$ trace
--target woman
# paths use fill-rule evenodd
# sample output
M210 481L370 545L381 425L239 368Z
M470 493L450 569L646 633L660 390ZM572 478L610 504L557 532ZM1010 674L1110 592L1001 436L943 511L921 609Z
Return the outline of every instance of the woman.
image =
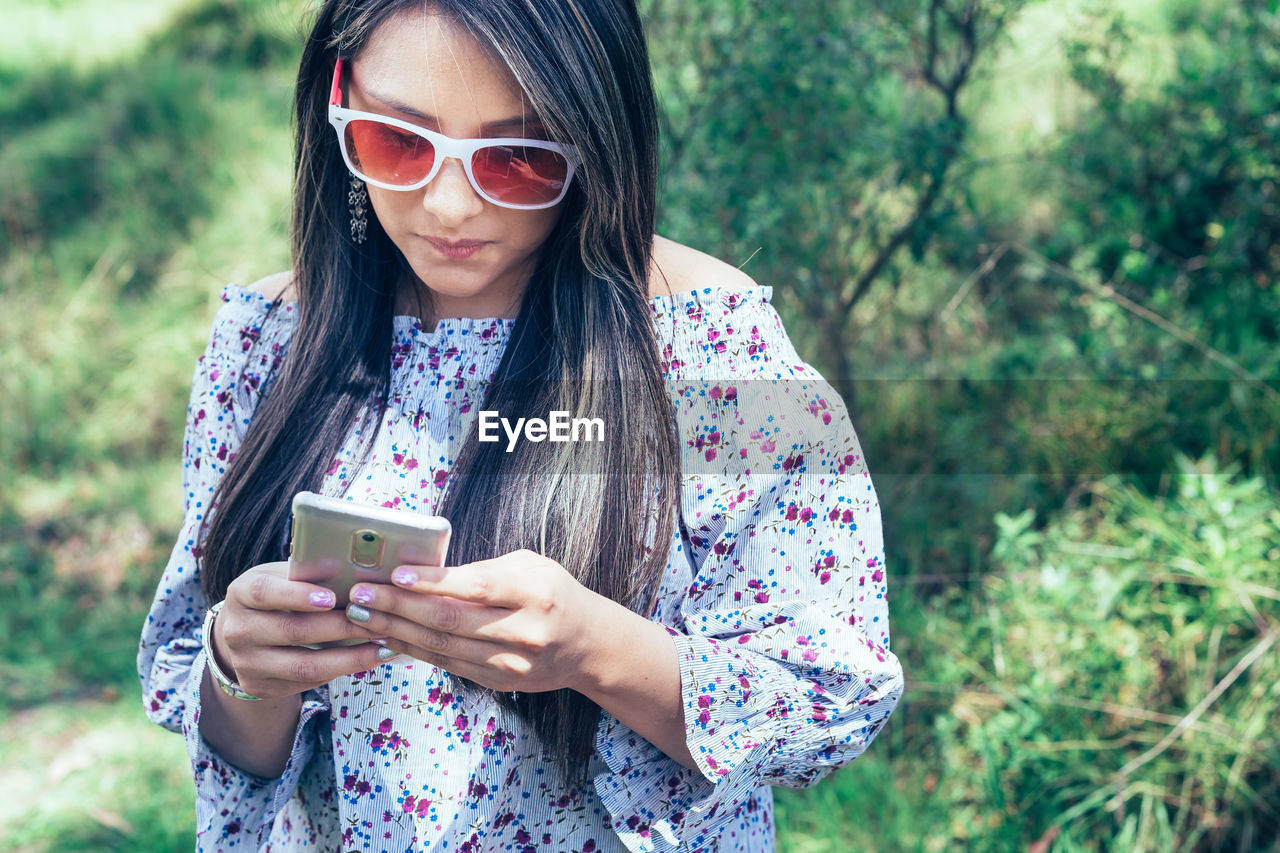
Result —
M324 4L303 55L298 87L293 269L245 289L229 286L195 379L185 441L186 520L145 628L138 661L150 718L185 735L195 775L200 850L772 850L771 784L808 785L864 750L899 699L902 671L890 652L878 506L844 407L817 374L798 358L768 301L771 291L717 260L655 236L656 117L640 20L630 0L333 0ZM393 584L360 584L342 611L328 590L287 578L289 503L300 489L449 517L454 529L448 568L401 566ZM561 411L603 421L603 442L479 441L479 409L512 421ZM353 639L371 642L313 650L300 645Z

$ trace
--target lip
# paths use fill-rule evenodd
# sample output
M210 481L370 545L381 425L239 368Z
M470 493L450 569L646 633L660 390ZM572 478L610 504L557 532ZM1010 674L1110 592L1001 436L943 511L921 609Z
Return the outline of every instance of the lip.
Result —
M449 240L437 237L424 236L424 239L446 257L452 259L465 259L473 255L487 243L487 241L471 240Z

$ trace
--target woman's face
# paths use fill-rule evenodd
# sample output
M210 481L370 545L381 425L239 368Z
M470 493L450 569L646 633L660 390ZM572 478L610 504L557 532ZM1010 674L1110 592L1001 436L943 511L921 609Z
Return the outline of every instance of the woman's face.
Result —
M538 210L519 210L496 206L475 194L458 159L448 159L431 182L416 191L395 191L367 185L371 206L386 233L405 256L420 282L428 288L436 317L513 317L518 313L521 293L534 267L538 253L559 217L559 206ZM347 107L393 117L457 138L504 137L546 138L511 74L492 59L463 26L429 10L399 13L380 26L352 62L347 95Z

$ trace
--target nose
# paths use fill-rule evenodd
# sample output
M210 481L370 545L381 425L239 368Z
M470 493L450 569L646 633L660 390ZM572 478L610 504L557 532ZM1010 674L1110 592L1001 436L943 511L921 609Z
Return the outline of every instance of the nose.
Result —
M423 206L430 213L446 228L452 228L460 225L468 219L481 213L484 208L484 201L475 191L468 180L462 162L455 158L448 158L440 165L440 172L424 187Z

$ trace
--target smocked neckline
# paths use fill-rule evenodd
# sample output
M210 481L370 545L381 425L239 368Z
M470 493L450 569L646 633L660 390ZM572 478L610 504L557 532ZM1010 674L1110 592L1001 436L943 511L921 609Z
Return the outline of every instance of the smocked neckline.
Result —
M768 285L755 285L751 287L729 290L714 286L657 295L649 299L650 310L657 317L681 312L686 313L719 305L725 308L732 309L748 304L767 304L771 302L773 287ZM463 337L499 327L505 333L511 330L518 318L488 317L469 318L463 317L448 317L437 320L434 330L427 331L418 318L407 315L394 315L393 326L396 333L433 340L456 335ZM265 295L235 283L224 286L222 297L225 302L235 300L247 307L265 308L271 303ZM281 306L288 316L296 318L296 303L282 303Z

